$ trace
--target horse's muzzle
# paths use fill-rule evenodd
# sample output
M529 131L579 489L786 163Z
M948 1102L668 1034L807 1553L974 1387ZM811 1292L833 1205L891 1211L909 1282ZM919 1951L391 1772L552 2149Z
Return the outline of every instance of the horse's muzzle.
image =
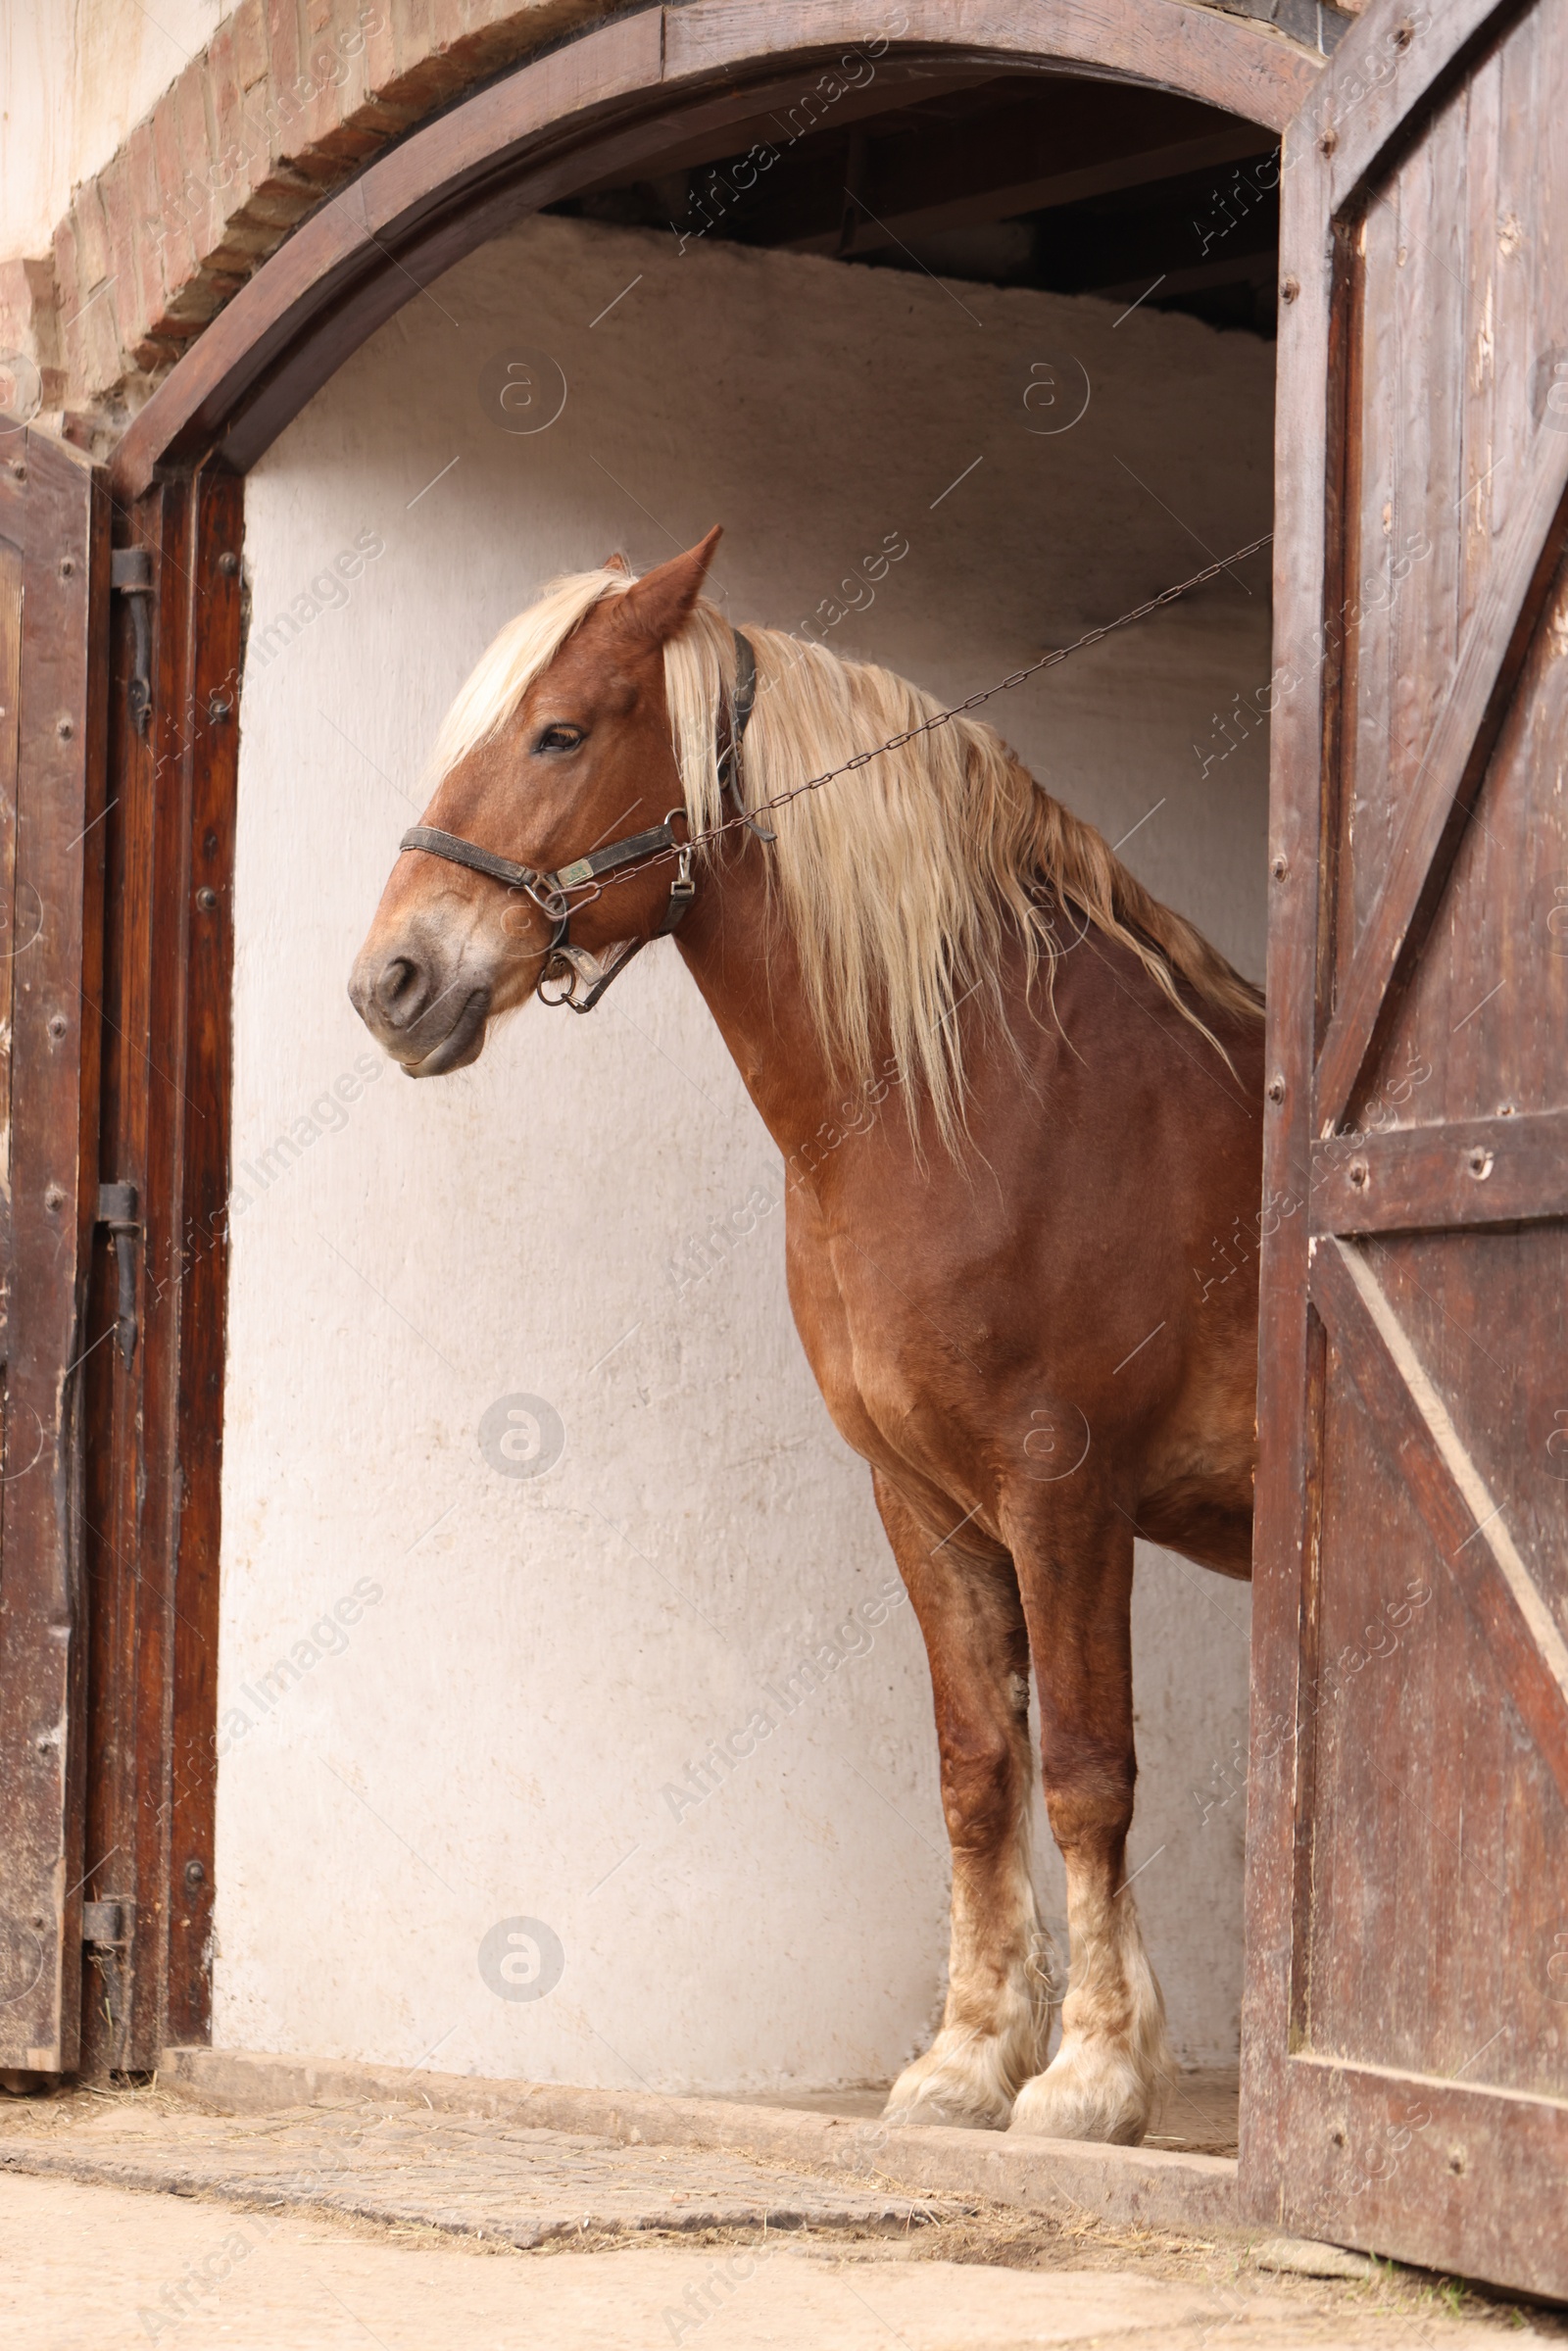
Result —
M367 1026L411 1077L445 1075L473 1061L483 1049L492 989L460 971L444 985L417 954L407 949L384 956L362 955L349 983L350 998Z

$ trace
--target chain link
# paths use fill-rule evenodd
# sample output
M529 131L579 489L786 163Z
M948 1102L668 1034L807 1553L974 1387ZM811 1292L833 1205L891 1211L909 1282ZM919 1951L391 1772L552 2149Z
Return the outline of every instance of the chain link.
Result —
M989 687L905 730L874 749L857 754L839 766L779 793L739 814L693 835L682 848L660 851L609 879L626 880L681 856L709 846L732 831L750 826L755 819L831 782L983 706L996 695L1012 689L1134 622L1174 602L1272 544L1272 531L1146 601L1107 623L1095 627L1064 647L1054 649ZM591 894L597 897L605 885L598 885Z

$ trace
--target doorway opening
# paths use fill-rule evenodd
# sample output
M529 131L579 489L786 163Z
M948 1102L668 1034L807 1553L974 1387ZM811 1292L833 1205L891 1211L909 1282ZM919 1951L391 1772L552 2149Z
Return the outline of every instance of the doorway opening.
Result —
M928 2033L944 1988L946 1864L925 1662L858 1462L832 1432L794 1337L782 1281L782 1171L674 952L644 957L590 1023L528 1012L472 1070L427 1089L379 1073L342 986L398 838L423 804L418 771L444 708L489 638L554 575L623 550L638 570L724 524L711 587L732 618L797 629L956 699L1266 531L1272 503L1272 135L1206 107L1110 82L931 66L899 80L870 56L865 86L806 73L797 97L554 204L436 277L340 367L249 472L236 866L233 1149L222 1527L214 2036L219 2047L416 2064L459 2072L865 2106ZM1270 573L1261 558L988 711L1036 774L1254 979L1263 964ZM1131 1865L1185 2072L1161 2144L1234 2151L1249 1617L1247 1591L1146 1549L1135 1619L1142 1785ZM484 1954L522 1920L549 1990L514 1998ZM1232 1279L1257 1236L1217 1234L1195 1282ZM1035 1839L1047 1917L1065 1943L1056 1859L1042 1815Z

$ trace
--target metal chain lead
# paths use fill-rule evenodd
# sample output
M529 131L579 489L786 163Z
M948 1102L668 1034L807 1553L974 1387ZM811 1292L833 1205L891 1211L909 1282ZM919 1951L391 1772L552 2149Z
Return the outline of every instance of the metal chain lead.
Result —
M1088 631L1064 647L1054 649L984 690L892 737L876 749L858 754L839 766L779 793L749 809L692 836L682 850L660 851L610 879L629 879L674 857L706 847L735 830L752 825L753 819L861 767L987 703L995 695L1012 688L1174 601L1272 544L1272 531L1107 622ZM598 896L603 885L597 885L591 894Z

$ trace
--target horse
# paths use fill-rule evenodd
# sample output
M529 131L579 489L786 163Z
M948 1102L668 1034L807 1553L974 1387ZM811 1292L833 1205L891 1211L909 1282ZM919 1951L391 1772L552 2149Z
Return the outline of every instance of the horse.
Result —
M1261 1213L1262 999L1188 922L1149 895L1092 827L1051 797L988 724L955 715L894 673L769 628L733 629L702 590L719 531L638 578L622 558L558 581L486 651L440 729L425 818L406 836L349 983L369 1031L411 1077L434 1077L474 1061L494 1021L537 993L590 1004L632 953L670 933L788 1169L785 1242L791 1312L832 1421L869 1467L877 1509L921 1629L929 1663L953 1877L948 1991L936 2038L893 2083L885 2119L1137 2144L1158 2111L1172 2073L1164 2007L1124 1868L1136 1779L1130 1616L1136 1536L1233 1579L1249 1577L1255 1447L1256 1263L1215 1286L1214 1239ZM1039 1916L1029 1865L1031 1661L1049 1823L1065 1864L1069 1951L1064 1984ZM821 789L800 788L898 735L907 739Z

